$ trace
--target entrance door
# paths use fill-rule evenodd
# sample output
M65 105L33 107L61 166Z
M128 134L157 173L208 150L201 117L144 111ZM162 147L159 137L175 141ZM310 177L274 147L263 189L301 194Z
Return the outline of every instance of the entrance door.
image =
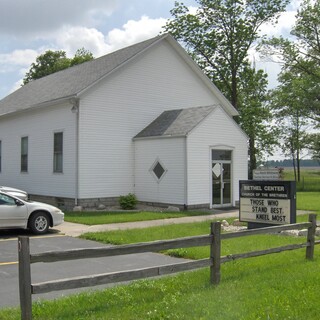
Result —
M231 181L231 151L217 150L212 150L212 206L230 206L232 202L231 193L232 184ZM224 158L223 160L220 158Z

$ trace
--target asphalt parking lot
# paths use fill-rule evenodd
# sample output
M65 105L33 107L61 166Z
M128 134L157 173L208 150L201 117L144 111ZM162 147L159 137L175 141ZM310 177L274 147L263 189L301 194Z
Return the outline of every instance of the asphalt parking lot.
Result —
M94 242L63 235L54 230L44 236L34 236L27 231L21 230L8 231L0 230L0 308L12 306L19 306L18 261L18 235L30 236L30 247L31 253L38 253L48 251L56 251L73 249L78 248L84 248L101 247L105 245ZM181 261L181 259L174 258L156 253L144 253L138 254L112 257L88 259L47 263L36 263L31 265L31 269L32 283L35 283L66 278L119 271L129 270L169 264L174 262ZM108 285L95 287L66 290L31 296L34 301L41 299L51 299L83 291L100 289Z

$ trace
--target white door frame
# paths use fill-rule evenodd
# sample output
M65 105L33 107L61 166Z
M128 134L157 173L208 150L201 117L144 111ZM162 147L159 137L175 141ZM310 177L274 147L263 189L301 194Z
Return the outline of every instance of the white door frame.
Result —
M209 163L210 171L210 208L219 208L228 207L232 206L233 202L233 154L234 148L227 146L223 145L219 145L219 146L210 147L210 165ZM213 173L212 171L213 167L213 163L231 164L230 165L230 203L223 204L213 204ZM212 159L212 150L218 150L231 151L231 160L216 160ZM222 196L222 189L220 190L221 194L221 198Z

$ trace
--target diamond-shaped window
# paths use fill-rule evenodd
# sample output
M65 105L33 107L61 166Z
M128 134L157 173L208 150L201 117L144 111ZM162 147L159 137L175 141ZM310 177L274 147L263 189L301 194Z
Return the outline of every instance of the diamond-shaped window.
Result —
M167 170L165 168L158 159L153 165L150 170L158 180L159 181L161 180Z
M218 163L217 163L213 166L212 171L217 179L218 178L219 178L221 174L221 165Z

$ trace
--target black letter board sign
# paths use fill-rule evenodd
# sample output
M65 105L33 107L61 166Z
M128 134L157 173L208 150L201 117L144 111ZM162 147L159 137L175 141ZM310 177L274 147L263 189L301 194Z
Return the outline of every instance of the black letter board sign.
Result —
M296 190L294 181L256 181L251 180L247 181L239 181L240 201L239 220L243 222L248 222L248 228L267 227L265 226L296 223Z

